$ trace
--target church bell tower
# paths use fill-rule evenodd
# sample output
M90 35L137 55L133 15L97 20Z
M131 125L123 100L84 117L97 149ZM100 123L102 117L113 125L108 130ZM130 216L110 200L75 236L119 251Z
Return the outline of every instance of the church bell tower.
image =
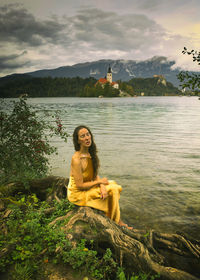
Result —
M110 65L109 66L107 74L107 81L111 83L112 83L112 73Z

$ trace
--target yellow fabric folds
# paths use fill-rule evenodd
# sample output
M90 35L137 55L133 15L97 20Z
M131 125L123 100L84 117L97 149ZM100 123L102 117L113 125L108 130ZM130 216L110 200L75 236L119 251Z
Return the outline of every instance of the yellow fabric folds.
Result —
M120 219L120 213L119 204L120 192L122 191L122 187L119 185L114 181L109 181L109 183L106 187L108 194L108 196L105 200L101 199L100 187L99 186L95 186L88 190L82 190L77 188L73 176L71 176L69 181L67 193L69 201L77 205L82 206L88 206L105 212L108 217L118 223ZM86 169L83 174L83 178L84 182L87 181L91 180L93 176L92 161L91 163L89 159L88 166Z

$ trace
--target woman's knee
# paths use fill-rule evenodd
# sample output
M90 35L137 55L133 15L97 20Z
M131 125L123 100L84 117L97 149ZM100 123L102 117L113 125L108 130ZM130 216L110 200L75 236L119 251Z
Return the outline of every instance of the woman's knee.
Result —
M118 194L119 194L119 190L116 188L112 188L108 191L108 195L111 196Z

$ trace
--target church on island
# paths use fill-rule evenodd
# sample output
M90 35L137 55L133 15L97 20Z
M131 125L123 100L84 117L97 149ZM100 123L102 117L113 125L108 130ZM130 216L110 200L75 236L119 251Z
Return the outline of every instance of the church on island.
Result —
M102 86L103 88L107 82L108 83L114 88L117 89L119 89L119 84L117 82L113 82L112 79L112 73L110 65L107 72L107 76L104 78L100 78L97 82L97 84L101 84Z

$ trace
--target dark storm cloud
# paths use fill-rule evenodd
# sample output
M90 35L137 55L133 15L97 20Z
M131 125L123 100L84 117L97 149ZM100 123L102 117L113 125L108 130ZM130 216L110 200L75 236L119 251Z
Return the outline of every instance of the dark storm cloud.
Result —
M54 43L58 41L60 37L60 34L63 30L65 26L57 21L56 19L46 20L44 21L38 20L30 13L25 9L20 6L16 5L9 5L0 7L0 35L1 41L6 42L25 43L32 46L38 46L42 44L47 41L47 42Z
M22 67L30 64L29 63L28 61L22 61L21 58L27 53L25 52L24 52L20 54L16 54L0 56L0 67L1 71L7 70L10 69L10 70L15 69L19 67Z

